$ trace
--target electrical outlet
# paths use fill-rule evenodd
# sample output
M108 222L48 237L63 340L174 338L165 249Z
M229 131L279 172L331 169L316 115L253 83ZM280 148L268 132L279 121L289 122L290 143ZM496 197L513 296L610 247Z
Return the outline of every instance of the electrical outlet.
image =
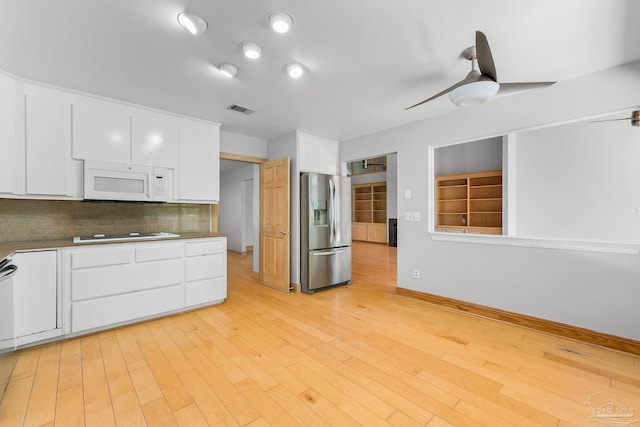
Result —
M413 272L413 278L416 279L420 278L420 270L418 269L414 269Z

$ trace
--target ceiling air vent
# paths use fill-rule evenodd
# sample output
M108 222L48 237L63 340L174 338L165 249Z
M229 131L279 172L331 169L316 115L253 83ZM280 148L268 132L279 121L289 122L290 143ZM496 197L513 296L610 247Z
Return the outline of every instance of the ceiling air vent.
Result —
M253 113L256 111L249 108L234 104L232 104L226 108L230 110L242 113L248 115Z

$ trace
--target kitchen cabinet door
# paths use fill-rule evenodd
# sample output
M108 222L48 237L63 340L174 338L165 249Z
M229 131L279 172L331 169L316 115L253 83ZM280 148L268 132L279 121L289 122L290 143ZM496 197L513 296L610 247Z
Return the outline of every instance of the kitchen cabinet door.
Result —
M298 146L299 168L301 172L314 172L333 175L337 174L338 154L338 142L305 134L300 133L298 136Z
M169 117L156 113L136 113L132 118L131 126L132 134L131 140L132 148L131 152L132 160L132 164L146 165L151 166L169 168L173 169L177 166L178 150L178 126L176 122Z
M72 107L73 121L73 158L84 160L93 160L123 163L129 164L131 159L130 114L128 110L116 104L90 100L90 101L74 103Z
M175 176L177 181L173 191L177 190L177 199L181 201L203 203L213 203L219 201L219 126L198 122L185 122L180 123L179 134L179 157L178 172Z
M15 167L16 163L16 83L14 79L0 74L0 150L3 160L0 170L0 193L14 193L16 190L16 171Z
M74 165L71 155L71 149L70 128L71 124L70 109L70 104L64 101L25 94L25 134L26 156L26 192L30 195L75 196L76 185L75 184Z
M14 278L14 310L16 335L18 339L57 329L57 251L53 250L45 251L21 252L13 255L14 264L18 267L18 271ZM23 338L22 343L43 339L41 337L31 340Z

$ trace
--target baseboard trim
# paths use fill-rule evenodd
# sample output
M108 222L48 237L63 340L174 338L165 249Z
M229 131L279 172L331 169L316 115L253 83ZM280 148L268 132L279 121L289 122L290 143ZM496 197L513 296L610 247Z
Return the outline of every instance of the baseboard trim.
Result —
M397 287L395 292L399 295L421 300L444 307L512 324L555 335L624 352L640 356L640 341L625 338L598 332L579 327L494 308L408 289Z

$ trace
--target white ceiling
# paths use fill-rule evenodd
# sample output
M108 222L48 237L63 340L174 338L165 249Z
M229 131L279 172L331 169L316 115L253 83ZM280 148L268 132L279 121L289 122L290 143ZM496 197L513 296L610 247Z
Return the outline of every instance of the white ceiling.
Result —
M19 76L221 123L224 130L264 139L275 137L294 129L324 137L343 140L456 110L446 97L405 112L404 108L432 95L462 79L469 70L469 62L460 58L460 52L474 43L474 31L481 30L488 36L500 81L562 81L640 59L639 1L633 0L454 0L450 1L424 0L383 1L379 0L125 0L0 0L0 69ZM209 22L209 30L201 36L192 36L179 27L175 16L184 10L201 15ZM283 35L270 31L265 16L272 10L285 10L293 16L293 30ZM263 46L263 57L257 62L242 58L238 45L243 39L256 42ZM301 62L308 72L299 80L291 80L281 71L285 63ZM224 78L213 67L222 61L235 63L241 70L235 79ZM257 111L247 116L225 109L232 102Z

